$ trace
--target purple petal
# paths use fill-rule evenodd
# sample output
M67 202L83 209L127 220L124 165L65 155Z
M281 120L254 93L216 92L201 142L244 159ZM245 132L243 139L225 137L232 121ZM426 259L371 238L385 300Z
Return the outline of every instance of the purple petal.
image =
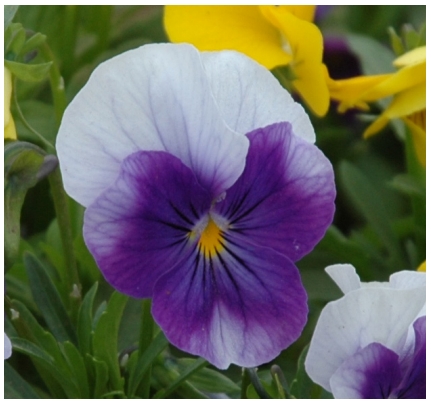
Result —
M407 370L403 380L396 393L398 398L409 399L426 399L426 317L424 316L418 318L413 325L415 333L415 345L414 354L411 360L409 368Z
M283 121L249 133L250 147L246 162L246 168L238 180L226 193L226 198L215 206L214 211L226 219L232 231L232 238L239 241L246 240L262 246L266 246L286 255L295 262L311 250L322 237L333 219L335 192L334 176L331 164L318 148L293 134L289 123Z
M401 380L401 370L398 362L399 356L391 350L378 343L373 343L360 350L355 354L344 361L334 374L330 381L332 393L336 399L352 399L389 398L392 392L397 386Z
M251 245L245 242L233 244L224 240L222 248L211 257L204 257L198 251L191 253L185 263L180 263L158 280L155 286L153 305L153 314L156 321L161 327L172 344L192 354L200 355L219 368L224 369L232 363L246 367L254 367L271 360L298 338L306 322L307 314L306 294L301 282L298 271L294 264L284 256L268 248Z
M198 184L193 172L177 158L165 152L148 152L142 151L133 154L126 158L121 165L120 174L116 181L93 202L85 212L84 223L84 233L85 241L107 281L116 289L129 295L140 298L151 297L154 284L159 276L174 266L184 256L184 249L195 248L188 235L200 217L207 213L211 204L211 196Z

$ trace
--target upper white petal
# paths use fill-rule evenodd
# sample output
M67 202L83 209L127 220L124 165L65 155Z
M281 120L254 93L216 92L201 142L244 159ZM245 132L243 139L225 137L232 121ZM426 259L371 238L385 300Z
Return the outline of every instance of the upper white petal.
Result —
M66 191L86 207L117 177L121 161L128 155L139 150L164 150L178 157L193 170L199 179L209 185L216 194L231 186L243 171L249 140L228 127L222 118L214 98L198 51L190 45L155 44L128 51L105 62L97 67L84 87L67 108L57 138L57 148Z
M267 126L271 124L286 121L291 123L295 135L299 136L312 143L315 143L315 133L308 116L300 104L294 101L286 89L282 88L276 78L265 68L248 57L235 51L226 51L222 52L202 52L202 58L205 69L209 76L213 93L221 111L222 116L230 127L237 132L245 134L253 130Z
M415 288L405 289L379 288L361 288L350 292L340 299L326 305L319 318L311 342L305 365L308 374L313 381L330 390L329 381L332 375L345 360L360 349L373 342L378 342L399 354L403 351L409 327L425 303L425 286Z
M12 352L12 345L10 340L6 334L5 332L4 335L4 359L7 359L11 356Z
M326 273L328 274L341 290L345 294L353 290L361 288L361 283L359 277L356 273L356 269L352 265L348 264L335 264L325 268Z

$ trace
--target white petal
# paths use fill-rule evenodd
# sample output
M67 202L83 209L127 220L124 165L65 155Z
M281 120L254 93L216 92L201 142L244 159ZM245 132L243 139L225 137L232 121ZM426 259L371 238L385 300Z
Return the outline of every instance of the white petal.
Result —
M341 290L345 294L356 289L362 288L359 277L356 273L355 269L352 265L348 264L335 264L325 268L326 273L328 274Z
M395 273L390 276L390 287L397 289L409 289L414 288L421 287L426 285L426 272L408 271L401 271Z
M300 104L294 102L287 90L281 87L278 81L267 69L244 55L234 51L226 51L222 52L202 52L202 61L210 79L213 93L220 108L222 116L230 127L237 132L245 134L253 130L267 126L271 124L286 121L292 124L295 135L299 136L312 143L315 143L315 133L308 116Z
M396 290L388 288L364 288L352 291L339 300L327 304L323 310L316 326L305 363L306 371L313 381L330 391L329 380L338 367L349 357L362 348L373 342L378 342L397 353L402 352L409 326L425 302L425 286L413 289L405 290Z
M72 197L86 207L117 177L121 161L128 155L139 150L164 150L181 159L183 163L193 170L203 185L218 193L231 186L242 172L248 147L248 139L228 128L221 117L210 88L198 51L190 45L156 44L145 46L126 52L103 63L96 68L88 82L66 109L57 139L57 148L66 190Z
M11 356L12 352L12 345L10 340L6 334L5 332L4 335L4 359L7 359Z

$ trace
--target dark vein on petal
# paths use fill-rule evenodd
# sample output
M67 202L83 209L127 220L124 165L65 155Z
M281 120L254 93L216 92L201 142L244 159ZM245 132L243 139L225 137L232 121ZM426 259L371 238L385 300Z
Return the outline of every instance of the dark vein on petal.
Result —
M187 217L178 209L169 201L170 206L171 206L178 215L187 223L193 226L195 224Z

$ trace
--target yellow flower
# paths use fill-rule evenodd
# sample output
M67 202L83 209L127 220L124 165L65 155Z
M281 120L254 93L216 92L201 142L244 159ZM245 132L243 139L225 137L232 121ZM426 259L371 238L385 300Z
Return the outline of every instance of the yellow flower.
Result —
M387 108L382 113L367 129L364 134L365 139L375 134L386 126L390 119L401 118L409 128L413 138L418 159L424 167L426 160L425 149L426 139L425 135L426 131L425 125L426 121L425 115L426 105L426 47L424 46L410 51L399 57L393 63L398 69L395 73L383 75L369 76L363 76L342 80L333 80L327 77L331 98L340 101L339 112L355 107L362 109L367 109L369 103L391 96L393 97Z
M7 139L13 139L13 140L17 139L17 136L14 121L12 115L10 111L10 104L12 93L12 76L9 70L4 66L4 138Z
M425 261L418 267L417 271L424 272L426 272L426 261Z
M292 73L292 85L316 115L322 116L327 112L329 105L329 92L325 76L325 68L322 62L323 48L323 37L317 26L312 23L314 16L315 6L166 6L164 17L165 27L171 41L176 42L190 42L202 51L217 51L226 49L239 51L254 59L267 68L272 69L276 67L288 65Z

